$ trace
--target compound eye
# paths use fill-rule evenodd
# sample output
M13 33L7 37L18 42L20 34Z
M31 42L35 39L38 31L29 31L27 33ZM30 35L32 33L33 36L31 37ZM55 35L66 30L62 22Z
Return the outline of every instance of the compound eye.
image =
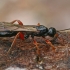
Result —
M52 37L54 37L54 36L56 33L56 29L52 27L50 27L48 31L48 35Z

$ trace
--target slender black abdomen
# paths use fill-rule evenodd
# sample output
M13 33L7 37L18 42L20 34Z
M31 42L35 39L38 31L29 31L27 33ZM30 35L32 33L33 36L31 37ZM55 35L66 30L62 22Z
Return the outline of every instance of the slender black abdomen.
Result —
M0 37L10 37L14 36L19 32L7 31L3 31L1 32L0 33Z

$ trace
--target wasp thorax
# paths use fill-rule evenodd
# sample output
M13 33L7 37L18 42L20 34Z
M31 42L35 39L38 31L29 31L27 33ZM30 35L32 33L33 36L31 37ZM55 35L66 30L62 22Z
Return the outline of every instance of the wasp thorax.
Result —
M48 31L48 35L52 37L54 37L54 36L56 33L56 29L52 27L50 27Z

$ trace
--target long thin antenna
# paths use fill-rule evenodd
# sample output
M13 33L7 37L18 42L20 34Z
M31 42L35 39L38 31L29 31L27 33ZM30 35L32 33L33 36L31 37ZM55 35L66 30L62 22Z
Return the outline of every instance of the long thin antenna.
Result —
M66 29L60 30L57 30L57 32L70 32L70 28Z

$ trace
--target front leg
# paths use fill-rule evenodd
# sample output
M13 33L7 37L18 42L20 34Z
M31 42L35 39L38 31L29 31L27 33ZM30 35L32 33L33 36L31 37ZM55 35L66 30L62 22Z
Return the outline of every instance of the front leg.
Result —
M45 39L45 36L42 36L46 43L51 46L53 51L55 52L55 48L56 49L52 43L51 44L50 40Z
M48 40L45 40L46 43L51 46L53 51L55 52L55 48L56 49L52 43Z
M53 40L51 42L55 43L56 39L59 39L59 42L56 43L61 43L59 44L64 45L64 41L63 38L59 37L59 34L57 32L54 36Z

